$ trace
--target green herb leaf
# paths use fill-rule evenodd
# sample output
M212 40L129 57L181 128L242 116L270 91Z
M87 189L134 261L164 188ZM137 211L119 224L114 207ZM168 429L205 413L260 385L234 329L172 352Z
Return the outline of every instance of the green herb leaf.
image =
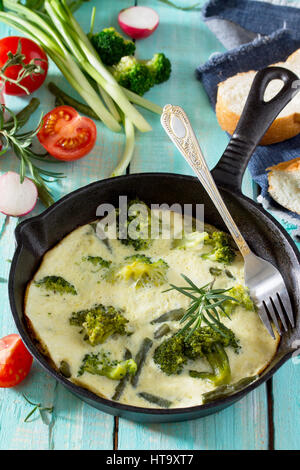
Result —
M182 273L181 275L186 282L187 282L188 286L179 287L171 284L171 288L165 291L175 290L191 299L190 304L180 322L185 325L175 334L179 335L190 329L188 337L194 333L196 329L201 327L202 323L204 323L208 325L216 331L226 337L230 331L220 320L218 309L220 309L222 313L225 313L223 307L222 308L224 302L230 300L237 301L234 298L225 294L229 289L213 289L214 281L203 286L199 287L190 279Z
M50 413L50 415L53 411L54 409L53 405L52 407L44 407L40 404L42 403L35 403L28 399L25 395L26 394L22 394L27 403L34 407L32 409L25 418L23 421L27 423L32 421L28 419L38 410L40 414L40 416L42 420L45 424L48 424L44 417L43 412Z

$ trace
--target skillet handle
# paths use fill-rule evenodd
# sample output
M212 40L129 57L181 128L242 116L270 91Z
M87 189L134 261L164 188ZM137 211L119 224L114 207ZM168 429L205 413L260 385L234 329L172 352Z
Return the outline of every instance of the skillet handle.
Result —
M300 90L300 84L299 79L294 73L287 69L280 67L268 67L258 72L255 77L241 116L234 133L230 140L228 145L218 163L212 171L213 177L216 183L224 187L228 187L235 192L241 192L242 179L251 156L269 127L282 110ZM269 83L275 79L279 79L283 81L284 85L277 95L269 101L264 101L264 94Z

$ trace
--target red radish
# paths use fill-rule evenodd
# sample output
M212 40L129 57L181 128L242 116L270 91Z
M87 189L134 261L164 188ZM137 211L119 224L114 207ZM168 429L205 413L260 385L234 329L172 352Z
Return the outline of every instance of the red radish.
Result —
M15 216L22 216L28 214L35 206L37 201L38 195L37 187L29 178L25 178L22 184L20 182L20 175L10 171L0 176L0 212L6 215Z
M151 8L142 6L134 6L121 10L118 16L118 21L121 28L127 35L135 39L141 39L145 38L149 36L155 31L158 26L159 22L159 17L157 13Z

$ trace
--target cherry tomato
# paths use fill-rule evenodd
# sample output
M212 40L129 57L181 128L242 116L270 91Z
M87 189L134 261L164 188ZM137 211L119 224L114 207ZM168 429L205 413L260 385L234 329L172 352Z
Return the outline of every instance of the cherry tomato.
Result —
M24 345L19 335L15 334L12 334L0 339L0 388L6 388L15 386L25 379L29 372L32 364L33 359L32 357Z
M43 119L43 125L37 135L40 142L47 151L54 157L60 160L69 161L76 160L82 157L91 151L96 141L97 132L95 123L89 118L80 116L76 110L69 106L63 105L54 109L45 115Z
M44 83L48 69L48 60L46 54L41 48L41 47L31 40L26 38L15 36L7 37L0 40L0 68L1 70L9 59L8 53L16 54L19 43L21 43L21 53L25 56L22 61L26 64L28 64L32 61L43 69L44 73L35 73L22 79L20 83L23 86L31 93L38 89ZM18 96L26 95L26 91L18 86L17 84L6 81L3 89L6 94ZM4 73L6 78L16 80L18 75L22 69L22 65L12 65L7 68Z

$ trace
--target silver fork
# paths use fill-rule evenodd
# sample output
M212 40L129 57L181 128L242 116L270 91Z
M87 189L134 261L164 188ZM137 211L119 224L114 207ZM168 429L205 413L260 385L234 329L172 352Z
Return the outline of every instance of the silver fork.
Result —
M237 245L244 259L245 284L250 289L250 294L258 309L258 313L261 319L271 336L275 338L272 323L280 335L288 329L288 325L295 326L294 318L288 292L283 279L278 269L269 262L255 255L250 249L231 216L223 200L211 174L208 168L200 147L188 118L182 108L178 106L166 105L163 110L161 118L161 124L170 138L194 171L215 205Z

